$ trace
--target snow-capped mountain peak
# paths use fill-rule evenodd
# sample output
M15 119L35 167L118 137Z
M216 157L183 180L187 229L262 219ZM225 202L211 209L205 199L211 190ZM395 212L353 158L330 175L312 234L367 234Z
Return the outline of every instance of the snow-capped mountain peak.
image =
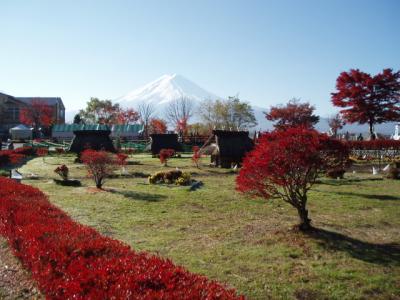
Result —
M115 102L120 104L123 107L136 107L141 102L150 103L157 106L161 105L162 106L176 99L183 97L189 98L196 102L206 99L215 99L219 97L207 91L191 81L180 75L176 74L166 74L151 82L130 92L123 96L116 99Z

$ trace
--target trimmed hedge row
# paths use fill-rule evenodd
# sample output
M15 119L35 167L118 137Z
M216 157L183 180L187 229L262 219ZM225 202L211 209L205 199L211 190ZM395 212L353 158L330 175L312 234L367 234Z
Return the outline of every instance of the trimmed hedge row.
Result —
M395 140L382 140L376 139L378 140L360 141L347 141L346 143L349 147L350 149L355 150L400 150L400 139L399 141Z
M75 222L61 210L49 203L46 196L39 190L30 186L14 182L10 179L0 177L0 233L7 238L16 256L20 258L24 266L32 272L32 276L48 299L244 299L243 295L238 297L233 289L227 289L222 285L205 277L193 274L181 267L175 265L169 260L154 256L144 252L136 252L123 243L101 235L93 229Z

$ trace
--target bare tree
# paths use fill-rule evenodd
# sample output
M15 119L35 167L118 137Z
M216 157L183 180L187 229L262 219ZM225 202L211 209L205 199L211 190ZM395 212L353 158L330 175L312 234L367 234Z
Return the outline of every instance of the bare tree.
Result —
M154 105L150 103L146 102L142 101L144 102L139 103L137 107L137 111L139 114L139 116L141 124L143 124L144 128L144 135L147 139L148 135L148 132L150 121L153 116L155 113L156 109Z
M193 101L189 98L185 97L181 97L181 98L176 99L169 103L165 111L166 118L171 125L176 126L181 122L183 121L187 123L189 120L193 115L194 109L194 105Z

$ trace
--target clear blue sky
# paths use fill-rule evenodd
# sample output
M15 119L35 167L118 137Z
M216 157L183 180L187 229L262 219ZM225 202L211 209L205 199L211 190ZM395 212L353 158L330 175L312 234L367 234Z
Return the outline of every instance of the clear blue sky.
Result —
M316 105L318 113L325 117L335 111L330 103L330 93L334 90L335 80L341 71L356 67L373 74L387 67L400 69L400 1L379 0L283 1L220 1L216 0L156 1L55 1L1 0L0 5L0 90L15 96L62 96L68 110L81 108L91 96L114 99L166 73L178 73L220 96L239 94L242 99L263 107L285 102L293 97L299 97Z

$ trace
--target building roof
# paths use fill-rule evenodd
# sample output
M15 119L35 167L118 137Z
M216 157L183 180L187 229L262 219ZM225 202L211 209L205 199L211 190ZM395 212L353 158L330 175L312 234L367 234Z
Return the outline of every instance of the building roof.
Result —
M13 97L29 105L32 104L33 101L39 101L47 104L48 105L54 105L59 104L65 109L61 98L59 97Z
M142 132L143 130L143 125L139 124L125 125L114 125L110 126L101 124L58 124L54 125L52 131L55 132L71 132L75 131L94 130L111 130L111 132L116 133L131 133L138 134Z

